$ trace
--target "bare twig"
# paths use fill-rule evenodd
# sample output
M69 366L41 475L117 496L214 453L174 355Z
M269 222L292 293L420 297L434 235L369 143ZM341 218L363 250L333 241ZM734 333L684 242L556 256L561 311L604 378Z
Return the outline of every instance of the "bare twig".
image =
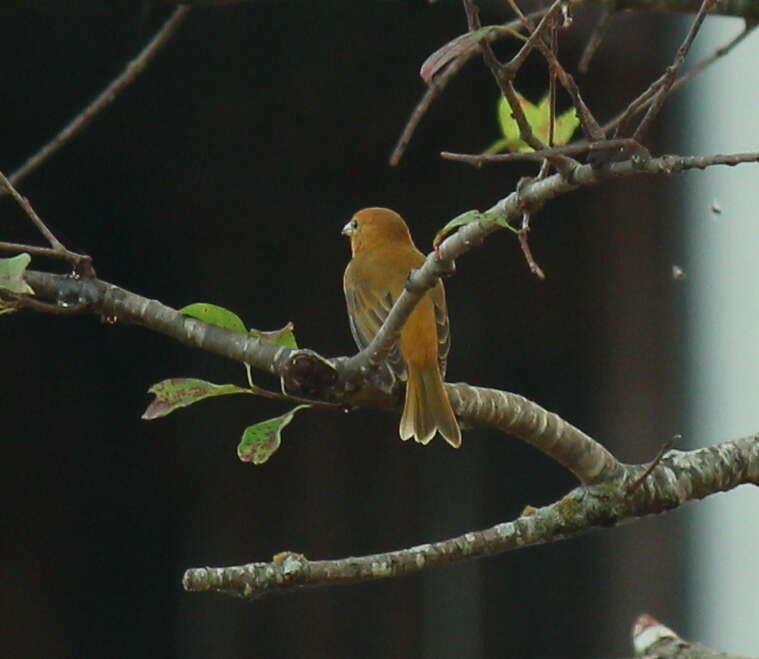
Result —
M592 31L578 64L578 70L584 74L588 72L590 62L597 51L606 35L611 24L614 14L613 10L605 9L596 23Z
M534 134L530 125L525 116L513 85L513 78L518 68L551 23L552 15L559 10L561 0L556 0L541 21L539 28L535 30L516 56L506 65L500 64L489 42L485 40L480 42L480 48L484 59L499 87L502 94L509 104L512 114L519 128L521 140L536 150L544 149L545 145ZM481 27L477 8L472 0L463 0L464 7L466 12L469 30L474 31Z
M652 122L657 116L670 92L677 73L684 63L687 54L707 14L713 7L717 0L703 0L703 1L689 31L677 52L673 63L667 68L657 91L646 114L637 127L632 137L636 142L641 142Z
M530 213L523 213L523 220L521 229L517 233L520 246L527 262L531 272L537 276L540 280L545 280L546 276L542 268L538 265L533 256L528 241L529 223Z
M11 252L17 252L21 253L25 252L36 255L53 258L65 258L60 251L54 249L30 245L16 243L0 242L0 251Z
M616 134L626 133L626 127L631 120L650 105L657 89L662 83L665 74L663 74L635 99L629 103L626 109L616 117L604 125L604 131L608 133L612 129L617 127ZM730 52L738 45L755 29L756 25L746 23L743 30L709 56L701 60L690 69L675 80L671 88L672 92L690 80L717 60Z
M672 448L675 442L675 438L668 440L661 445L657 454L640 477L628 486L627 493L632 494L653 471L659 464L666 453L668 451Z
M413 110L390 156L389 162L390 166L397 166L404 154L418 125L432 104L445 88L450 80L460 71L472 55L459 57L449 64L445 70L434 78Z
M176 8L151 40L134 59L129 62L122 73L118 76L88 105L73 118L54 138L29 158L9 176L10 181L15 184L19 182L57 151L92 121L92 119L108 105L139 76L153 58L170 39L191 10L191 6L181 6ZM0 189L0 196L6 193Z
M592 151L617 149L634 146L629 138L624 139L604 140L597 142L591 142L583 141L561 146L535 151L485 155L441 152L441 157L445 159L464 163L479 167L485 164L518 161L542 161L547 157L557 155L576 155Z
M557 0L535 30L527 16L523 19L527 29L533 31L530 38L523 49L529 44L540 51L548 63L550 75L558 77L560 83L570 96L580 119L582 129L588 139L594 141L603 139L605 134L587 106L572 76L566 72L556 56L556 48L552 47L544 41L543 25L552 28L552 36L555 37L555 14L565 9L565 3ZM507 64L504 72L513 77L521 63L515 58ZM510 4L518 11L514 1L510 0Z
M50 244L52 248L52 253L45 253L46 257L54 254L59 258L63 258L71 263L79 270L84 270L90 275L92 270L91 259L89 256L76 253L69 250L57 239L33 208L27 199L20 194L6 176L0 170L0 182L24 211L35 226L43 235ZM38 253L41 248L37 248Z
M63 244L56 238L34 210L27 199L20 194L6 176L0 170L0 182L24 211L36 227L43 235L50 244L54 251L62 254L67 251Z
M470 59L477 54L478 50L470 50L453 61L441 72L435 76L413 110L394 148L389 160L390 166L396 166L402 158L419 123L432 104L443 91L448 84ZM506 31L499 32L489 33L485 38L489 40L499 39ZM547 10L541 9L530 14L529 17L534 19L543 16ZM516 29L519 25L519 20L504 24L504 28Z
M549 83L549 129L548 146L551 148L555 146L555 133L556 111L557 94L556 83L556 73L554 68L548 65ZM551 52L558 58L558 39L557 28L554 23L551 28Z
M747 37L756 28L757 24L746 22L742 31L722 46L716 49L715 52L701 60L694 65L687 71L677 78L674 82L671 89L673 91L690 80L692 78L719 59L727 54Z

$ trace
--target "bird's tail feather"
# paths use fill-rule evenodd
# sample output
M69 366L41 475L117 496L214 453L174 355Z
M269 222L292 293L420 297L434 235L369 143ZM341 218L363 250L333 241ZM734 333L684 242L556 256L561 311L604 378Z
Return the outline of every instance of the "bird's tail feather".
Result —
M413 437L419 443L428 444L438 431L451 446L459 447L461 443L461 433L437 367L425 369L418 369L408 364L408 373L404 408L400 424L400 436L404 441Z

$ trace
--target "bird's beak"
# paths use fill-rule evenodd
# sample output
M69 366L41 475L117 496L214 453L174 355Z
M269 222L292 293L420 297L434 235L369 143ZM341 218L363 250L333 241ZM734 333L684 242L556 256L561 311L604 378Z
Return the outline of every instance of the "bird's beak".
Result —
M341 231L342 235L351 236L355 230L355 226L353 223L353 219L345 224Z

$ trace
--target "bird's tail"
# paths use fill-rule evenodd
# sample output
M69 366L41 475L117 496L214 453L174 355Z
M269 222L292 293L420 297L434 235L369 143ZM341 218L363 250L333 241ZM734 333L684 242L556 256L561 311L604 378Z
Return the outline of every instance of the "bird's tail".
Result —
M407 364L408 371L404 409L400 423L400 438L406 440L413 437L418 443L427 444L438 431L451 446L459 447L461 443L461 432L446 392L436 362L432 368L420 368Z

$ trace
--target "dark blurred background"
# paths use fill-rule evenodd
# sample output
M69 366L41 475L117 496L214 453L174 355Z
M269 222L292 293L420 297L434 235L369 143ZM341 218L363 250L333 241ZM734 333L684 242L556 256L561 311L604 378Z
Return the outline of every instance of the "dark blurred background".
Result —
M195 376L218 382L244 382L243 368L135 327L103 324L93 317L58 318L27 312L2 318L3 382L0 405L3 429L0 653L6 657L606 657L630 654L629 626L645 610L676 628L681 622L681 513L559 543L398 579L347 587L309 590L249 603L217 595L184 593L179 582L186 567L262 561L287 548L317 560L382 551L449 537L513 518L526 506L548 504L575 486L572 478L537 451L498 432L468 431L458 452L438 439L426 448L398 441L396 416L374 411L300 413L286 431L281 451L260 468L238 462L234 449L244 426L284 412L282 404L243 397L211 400L152 423L140 420L150 384L171 376ZM399 168L387 167L388 154L424 88L417 71L427 54L466 29L458 2L382 1L312 3L282 0L195 10L148 71L80 136L19 186L67 245L93 255L99 276L175 307L203 300L233 308L252 328L273 329L293 320L300 343L329 356L353 351L340 282L349 251L339 230L355 210L368 205L390 206L405 215L421 248L427 250L437 228L462 211L487 208L535 170L522 165L478 170L439 159L441 150L477 152L497 137L496 88L479 60L468 65L426 116ZM453 336L448 378L522 393L597 437L626 462L648 461L679 424L673 375L679 359L673 317L679 299L670 274L673 237L665 223L667 182L641 178L614 182L566 196L534 217L530 244L548 279L531 276L513 236L505 232L464 258L447 286ZM118 73L172 11L162 3L70 1L0 9L0 50L3 96L0 105L0 167L7 174L42 144ZM666 45L680 22L629 16L617 19L588 76L577 76L592 108L606 120L662 70L673 53ZM0 201L3 240L41 241L7 196ZM562 55L573 70L596 14L584 11L562 38ZM516 84L536 102L546 89L545 64L534 57ZM493 8L483 13L485 23L505 18Z

